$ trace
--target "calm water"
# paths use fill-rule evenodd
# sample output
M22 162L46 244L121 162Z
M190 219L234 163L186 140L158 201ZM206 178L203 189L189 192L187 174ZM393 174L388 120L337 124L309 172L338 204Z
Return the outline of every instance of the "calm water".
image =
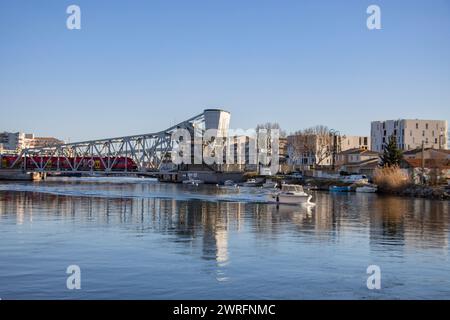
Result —
M449 202L379 196L372 194L331 194L323 192L314 193L315 207L276 206L262 202L263 196L261 189L226 189L213 186L190 186L159 183L145 179L100 179L90 178L29 183L0 183L0 299L90 298L145 299L382 299L401 298L450 299L449 223ZM81 290L67 290L66 285L66 267L73 264L81 267ZM366 268L372 264L379 265L382 273L382 290L368 290Z

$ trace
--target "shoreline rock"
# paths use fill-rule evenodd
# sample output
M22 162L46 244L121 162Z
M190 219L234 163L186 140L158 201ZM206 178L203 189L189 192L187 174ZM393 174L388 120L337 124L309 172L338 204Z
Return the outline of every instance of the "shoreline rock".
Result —
M445 188L441 187L433 187L427 186L414 185L406 187L402 190L398 191L382 191L382 193L387 194L393 194L401 196L409 196L411 197L422 198L440 200L450 200L450 194Z

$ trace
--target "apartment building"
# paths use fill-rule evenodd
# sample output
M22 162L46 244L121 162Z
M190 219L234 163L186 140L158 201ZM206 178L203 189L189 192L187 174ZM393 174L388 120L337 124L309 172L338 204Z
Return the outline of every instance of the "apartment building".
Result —
M397 120L375 121L371 122L371 150L379 152L382 152L384 144L388 142L390 136L396 136L397 146L402 150L409 150L422 147L423 142L425 147L440 149L447 149L447 139L448 125L446 120L418 120L401 119Z
M25 133L17 132L1 132L0 135L0 149L4 152L11 152L11 151L15 152L22 149L22 148L26 147L26 141L27 141Z
M30 134L21 132L0 132L0 152L5 153L16 153L20 151L25 148L48 147L64 143L64 141L51 137L35 137L34 134Z
M297 135L291 135L287 137L287 162L289 165L298 167L302 169L309 169L314 166L331 166L333 163L333 153L337 154L343 151L354 149L368 150L370 146L370 137L366 136L339 136L309 135L299 134Z
M340 147L338 151L339 152L357 148L358 149L369 150L370 148L370 137L366 136L342 136L340 139Z

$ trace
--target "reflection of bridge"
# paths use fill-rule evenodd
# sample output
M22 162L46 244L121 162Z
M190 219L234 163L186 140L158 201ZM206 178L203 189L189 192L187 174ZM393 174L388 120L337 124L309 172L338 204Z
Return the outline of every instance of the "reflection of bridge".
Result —
M172 139L172 133L178 129L187 129L192 136L201 134L208 129L228 130L230 115L227 111L215 109L206 109L204 112L169 128L160 132L138 135L70 143L49 147L24 149L18 156L12 156L0 155L0 168L6 171L14 169L21 172L38 172L42 173L51 172L80 173L92 172L105 173L155 173L160 171L165 163L170 161L170 155L177 142Z

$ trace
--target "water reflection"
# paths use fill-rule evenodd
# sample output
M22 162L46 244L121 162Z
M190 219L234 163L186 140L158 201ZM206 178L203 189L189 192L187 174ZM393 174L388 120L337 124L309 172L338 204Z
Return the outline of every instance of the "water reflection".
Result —
M40 219L69 219L76 223L93 223L99 225L118 225L130 230L137 236L150 232L174 235L173 241L187 242L191 245L197 245L196 238L202 238L202 258L207 260L214 259L221 265L226 265L229 259L228 252L229 231L239 232L245 225L260 237L274 237L287 229L295 229L300 235L305 232L328 241L339 238L339 235L348 231L369 232L371 246L384 245L406 245L419 248L434 247L448 249L449 215L449 202L395 197L382 197L374 195L344 194L336 195L325 193L318 193L314 195L316 206L281 206L252 203L210 202L196 201L181 201L162 199L128 199L63 196L24 192L1 192L0 203L0 220L9 220L14 219L17 224L32 223L34 215L38 212Z
M132 238L146 240L135 244L142 246L152 242L158 236L158 243L172 243L171 252L197 261L199 274L209 274L219 283L229 283L241 279L241 273L250 271L237 268L249 260L253 269L264 268L258 271L263 274L277 272L279 277L298 277L298 270L314 270L317 282L325 273L332 274L333 269L348 270L351 259L355 259L352 270L359 270L361 261L389 259L406 259L405 255L430 263L439 260L441 264L432 265L440 276L447 273L447 261L440 260L444 256L448 256L449 217L449 202L395 197L384 197L371 194L333 194L317 192L314 197L315 206L280 206L251 202L184 200L165 198L109 198L85 196L71 196L34 192L0 191L0 231L9 243L20 241L19 226L44 226L49 223L47 232L52 232L54 223L65 232L57 241L70 241L72 234L78 232L83 236L104 230L117 233L120 240ZM138 189L148 193L147 186L123 185L118 189L128 192ZM176 193L184 192L183 186L151 186L167 193L171 187ZM213 188L206 188L199 191L211 195L224 193ZM9 255L8 247L0 247L0 259ZM154 254L143 247L139 254L147 255ZM257 266L252 263L267 261L273 264ZM41 234L35 233L32 239L39 243ZM117 193L118 187L104 186L109 190ZM284 282L278 289L282 291L289 286ZM243 283L239 290L243 290L251 284ZM279 261L273 261L270 255L275 255ZM249 292L245 297L253 297ZM113 260L121 257L109 257Z

